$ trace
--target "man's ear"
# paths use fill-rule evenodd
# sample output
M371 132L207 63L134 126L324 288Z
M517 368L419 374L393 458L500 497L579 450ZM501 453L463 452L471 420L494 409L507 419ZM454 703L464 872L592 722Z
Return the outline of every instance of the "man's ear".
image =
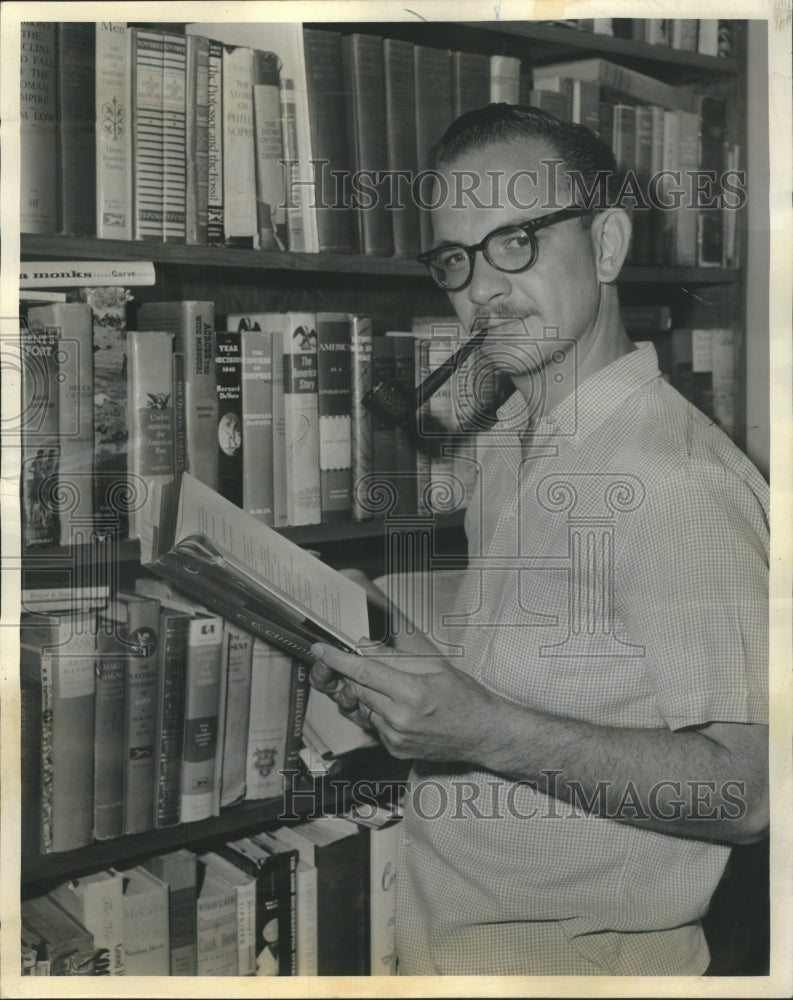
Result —
M591 232L594 247L596 268L598 279L601 283L612 283L617 279L628 251L632 230L632 223L629 215L624 209L615 207L607 209L596 214L592 223Z

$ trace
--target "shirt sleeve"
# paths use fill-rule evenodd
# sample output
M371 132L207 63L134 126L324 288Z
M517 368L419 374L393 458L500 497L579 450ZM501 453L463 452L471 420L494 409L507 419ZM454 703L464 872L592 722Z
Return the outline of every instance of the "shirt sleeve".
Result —
M636 512L617 554L620 586L618 610L633 640L645 646L645 662L658 703L658 710L671 729L717 722L767 723L768 712L768 528L763 506L748 485L728 470L691 464L648 489L641 510Z

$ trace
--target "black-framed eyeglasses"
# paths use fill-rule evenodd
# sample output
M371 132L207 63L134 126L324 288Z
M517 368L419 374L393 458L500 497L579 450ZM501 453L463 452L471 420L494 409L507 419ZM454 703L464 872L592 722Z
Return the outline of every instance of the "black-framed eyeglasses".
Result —
M538 254L538 245L535 235L536 231L554 224L591 213L592 209L573 207L563 209L538 218L497 228L491 232L478 244L469 246L459 243L446 243L421 254L416 259L425 265L435 282L445 291L459 291L467 287L472 278L476 253L480 250L490 265L503 272L518 273L530 269L536 262Z

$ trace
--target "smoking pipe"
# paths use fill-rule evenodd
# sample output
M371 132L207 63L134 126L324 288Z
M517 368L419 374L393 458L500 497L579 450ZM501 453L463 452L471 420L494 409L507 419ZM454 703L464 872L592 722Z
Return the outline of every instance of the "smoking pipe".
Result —
M362 404L374 417L383 423L393 427L407 423L421 406L448 380L470 353L482 343L488 332L484 327L478 334L463 344L459 349L437 368L412 391L396 379L378 381L362 398Z

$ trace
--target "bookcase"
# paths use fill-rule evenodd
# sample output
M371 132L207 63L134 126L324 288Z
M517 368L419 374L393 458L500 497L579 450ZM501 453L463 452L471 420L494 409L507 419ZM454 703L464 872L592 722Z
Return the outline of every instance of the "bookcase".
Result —
M22 233L21 260L154 260L156 284L135 289L136 304L172 300L211 299L218 314L295 311L303 309L365 313L371 316L375 332L409 328L412 315L449 315L448 301L428 278L423 267L410 257L326 252L314 253L81 236ZM600 59L649 76L697 97L712 96L724 100L724 133L746 154L747 22L732 21L730 54L717 56L633 39L629 26L623 33L603 34L555 22L475 22L421 23L391 22L311 24L306 28L374 36L455 51L517 58L529 81L534 68L581 60ZM627 264L619 280L622 306L667 306L674 328L732 328L735 332L734 439L745 448L746 381L745 354L747 259L741 212L737 212L736 252L730 265ZM38 896L68 878L139 860L186 845L201 850L275 823L280 803L270 801L233 806L211 820L107 840L70 852L22 857L22 898ZM282 529L293 541L318 551L326 561L337 568L354 565L373 576L402 567L393 565L387 517ZM424 551L425 568L459 567L465 563L461 510L435 519L431 547ZM140 572L136 542L124 542L105 558L100 545L82 558L93 563L96 576L128 590ZM402 774L404 770L381 751L361 751L344 764L344 775ZM26 556L25 565L44 578L72 564L74 553L64 547ZM183 25L158 24L159 30L183 31ZM761 77L765 68L751 67Z

